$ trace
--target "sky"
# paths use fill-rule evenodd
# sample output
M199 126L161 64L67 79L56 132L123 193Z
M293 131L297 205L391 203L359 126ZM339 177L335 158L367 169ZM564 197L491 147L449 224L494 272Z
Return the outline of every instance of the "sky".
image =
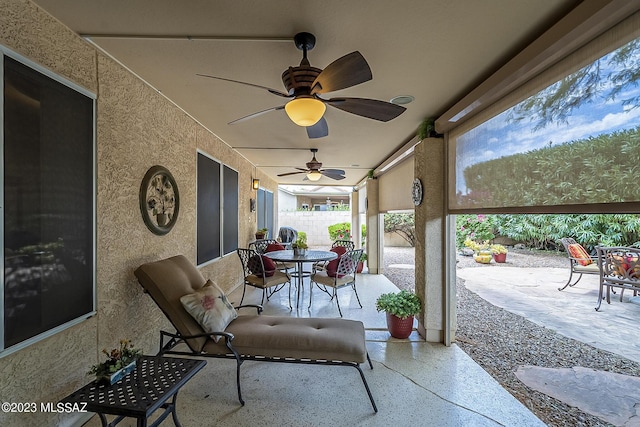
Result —
M456 143L456 191L466 195L466 188L463 172L467 166L497 158L547 147L551 142L553 146L568 142L581 140L589 137L637 127L640 123L640 109L622 105L622 100L640 96L640 86L632 86L616 96L615 100L609 100L608 96L613 88L613 84L605 84L603 90L597 94L593 102L584 103L575 109L567 119L567 123L551 123L543 128L534 130L537 120L523 120L519 122L509 122L507 118L512 108L496 116L457 138ZM607 75L612 71L617 71L609 63L609 59L614 55L615 51L600 58L602 75ZM640 60L640 48L634 51L628 63L637 64Z

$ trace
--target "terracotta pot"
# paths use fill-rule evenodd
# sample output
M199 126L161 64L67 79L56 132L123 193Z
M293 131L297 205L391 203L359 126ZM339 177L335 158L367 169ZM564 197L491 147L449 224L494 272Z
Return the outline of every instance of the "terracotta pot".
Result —
M402 319L394 315L386 313L387 325L389 331L393 338L404 339L408 338L412 331L413 326L414 316L410 316L406 319Z
M357 265L356 273L362 273L364 265L364 262L360 261L359 261Z
M507 254L505 253L497 253L493 254L493 259L494 259L496 263L505 263Z

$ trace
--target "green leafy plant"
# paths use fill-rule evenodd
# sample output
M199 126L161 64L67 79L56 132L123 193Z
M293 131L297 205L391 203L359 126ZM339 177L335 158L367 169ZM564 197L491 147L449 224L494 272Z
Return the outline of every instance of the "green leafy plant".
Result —
M500 244L493 244L489 246L489 249L492 254L504 254L508 253L508 251L506 247Z
M420 313L422 306L421 299L416 295L406 290L402 290L396 293L386 293L379 296L376 301L376 307L377 311L384 311L392 315L394 315L402 319L405 319L411 316L414 316Z
M293 248L303 249L307 249L308 248L307 241L307 236L306 232L300 231L299 231L297 235L297 239L292 245Z
M107 360L101 363L93 365L87 374L90 375L94 375L99 378L108 376L125 367L142 355L142 351L140 349L136 349L131 341L127 339L121 339L119 348L113 349L109 352L106 348L101 351L107 356Z
M458 248L468 245L465 244L466 240L470 240L478 242L483 242L491 240L495 238L493 220L493 216L487 215L480 214L476 215L460 215L456 216L456 244Z
M435 120L432 118L425 118L421 123L418 128L416 135L418 140L422 140L430 137L435 138L442 137L442 134L438 134L435 128Z
M479 242L478 242L474 240L468 239L464 241L464 246L471 249L472 250L476 253L484 251L488 251L490 250L490 246L489 241Z

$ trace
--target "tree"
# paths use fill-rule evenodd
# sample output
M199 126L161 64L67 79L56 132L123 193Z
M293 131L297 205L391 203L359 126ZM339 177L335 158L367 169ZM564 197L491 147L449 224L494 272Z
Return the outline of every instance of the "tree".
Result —
M415 246L415 230L414 213L387 213L384 217L384 230L387 234L393 232L398 234L409 243L412 247Z
M637 86L640 80L640 38L632 41L551 85L513 107L509 114L509 120L518 122L526 119L536 123L533 130L539 130L553 123L568 123L568 119L574 110L582 105L593 101L597 96L601 96L608 91L606 96L609 101L628 92L629 88ZM622 100L622 104L634 108L638 107L639 96L632 96Z

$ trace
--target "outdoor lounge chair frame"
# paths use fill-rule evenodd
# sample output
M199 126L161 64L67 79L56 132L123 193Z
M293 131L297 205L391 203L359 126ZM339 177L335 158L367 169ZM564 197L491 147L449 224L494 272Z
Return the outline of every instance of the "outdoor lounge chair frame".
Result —
M160 349L157 355L161 356L166 354L201 357L208 357L234 359L236 360L236 378L238 399L243 407L245 402L242 396L240 377L241 365L246 360L269 362L326 365L337 366L350 366L356 368L358 371L374 411L377 413L378 409L363 372L359 364L354 362L350 362L327 360L285 358L281 358L249 355L242 355L237 352L231 343L234 338L233 334L223 332L207 333L183 337L178 332L172 333L160 330ZM230 353L223 355L206 354L190 351L183 351L173 350L174 347L184 343L185 339L204 337L210 337L216 335L223 337L226 345ZM371 369L374 369L368 353L367 352L367 361ZM260 312L262 308L258 306Z
M141 265L135 271L135 275L145 291L162 311L175 329L175 334L161 330L158 355L177 355L213 358L228 358L236 360L236 376L238 399L244 406L240 381L241 364L246 360L272 362L355 367L358 371L374 411L379 411L360 365L366 360L372 370L373 365L365 346L364 325L358 321L334 318L301 318L270 316L262 316L262 305L243 305L236 309L255 308L258 315L240 316L231 322L226 331L214 332L204 332L201 326L188 314L179 301L180 297L202 288L206 281L197 268L181 254L170 258ZM273 337L275 343L281 342L284 336L298 337L292 341L276 347L268 347L266 343ZM241 338L240 348L244 344L248 354L244 354L232 342ZM328 358L300 356L305 355L312 356L314 353ZM219 337L225 341L214 342L214 337ZM184 346L185 350L175 349L179 345ZM236 337L233 331L244 335ZM272 331L266 335L265 330Z

